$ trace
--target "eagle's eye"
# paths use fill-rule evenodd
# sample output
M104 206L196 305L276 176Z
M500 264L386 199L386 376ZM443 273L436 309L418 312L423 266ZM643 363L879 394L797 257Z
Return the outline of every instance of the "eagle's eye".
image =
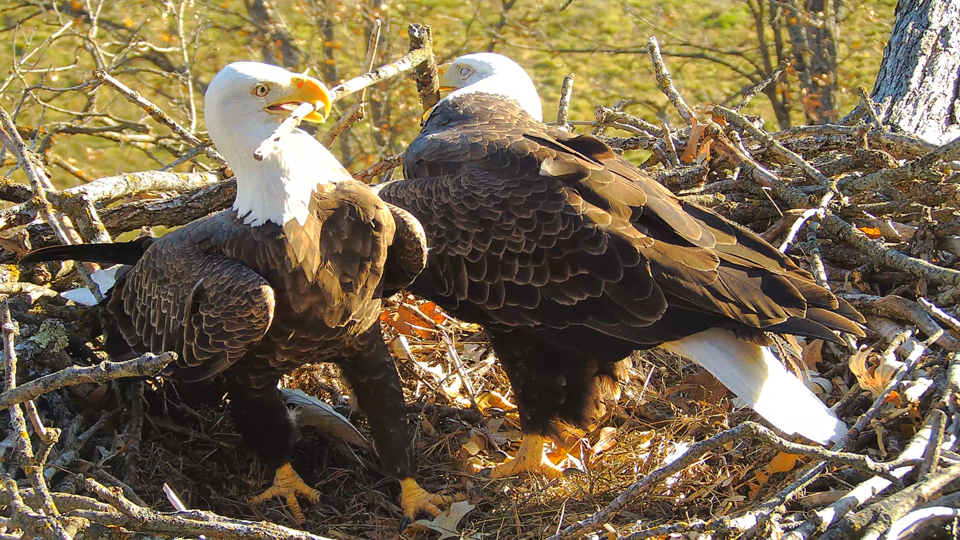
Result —
M472 70L470 67L464 66L465 67L461 67L459 72L461 77L461 78L465 79L470 76L471 72L472 74Z
M265 97L269 93L270 89L268 85L263 83L257 85L252 89L252 94L257 97Z

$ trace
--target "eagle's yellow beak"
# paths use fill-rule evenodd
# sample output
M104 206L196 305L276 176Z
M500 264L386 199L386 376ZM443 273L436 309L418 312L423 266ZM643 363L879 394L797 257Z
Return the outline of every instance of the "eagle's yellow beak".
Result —
M439 90L443 91L447 91L459 89L460 82L456 76L456 71L452 69L452 62L438 65L438 73L440 76L440 85Z
M332 103L330 93L322 82L314 78L304 75L292 75L288 91L266 107L267 111L276 114L287 114L295 109L304 102L312 102L316 104L317 110L304 117L303 121L314 123L323 123L330 112Z

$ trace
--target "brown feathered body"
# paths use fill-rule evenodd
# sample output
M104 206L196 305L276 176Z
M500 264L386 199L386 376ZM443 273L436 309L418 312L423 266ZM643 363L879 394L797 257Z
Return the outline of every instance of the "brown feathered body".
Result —
M397 369L383 342L379 324L381 289L407 286L425 265L425 241L415 221L405 211L387 206L367 185L351 180L317 184L304 224L292 219L282 226L270 222L250 227L231 209L197 220L153 241L125 244L135 254L121 253L123 244L112 247L106 259L139 260L120 277L104 302L116 328L107 329L114 355L125 346L137 352L175 351L179 357L163 374L183 382L200 382L221 373L226 378L237 428L265 463L276 467L287 460L295 430L277 391L279 377L306 363L336 362L355 391L359 406L366 412L386 469L399 478L412 477L417 465L410 448L411 436ZM85 261L84 246L71 246L36 252L31 262L66 256Z
M510 99L481 92L448 97L437 105L404 155L404 180L387 184L379 193L383 199L410 211L424 226L430 247L427 268L412 286L412 291L434 301L457 317L483 325L514 388L524 433L551 434L562 424L586 428L603 413L603 400L617 395L624 371L619 361L634 351L681 340L715 328L727 329L746 341L764 343L766 332L789 333L836 340L833 330L860 333L858 312L815 283L812 276L753 233L700 206L684 202L592 136L571 134L537 122Z

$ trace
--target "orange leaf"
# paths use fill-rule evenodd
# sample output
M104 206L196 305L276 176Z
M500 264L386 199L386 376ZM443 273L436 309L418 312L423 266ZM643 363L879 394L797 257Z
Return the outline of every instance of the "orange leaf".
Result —
M439 325L445 322L447 318L446 314L437 306L435 302L427 302L418 306L418 309Z
M901 398L898 392L892 391L885 399L883 403L893 403L895 407L899 408L902 404Z
M693 162L697 154L698 147L704 130L704 125L697 123L695 119L691 118L691 129L687 145L683 153L680 157L681 162L688 164Z
M858 229L872 239L877 239L882 236L881 232L879 228L869 227L858 227Z
M816 370L816 364L822 361L822 350L824 343L824 341L820 339L816 339L809 342L802 350L802 359L808 368Z
M791 454L783 452L779 452L766 467L766 471L771 475L780 472L787 472L793 470L795 467L799 456L795 454Z
M384 312L381 316L381 320L395 329L398 333L411 336L417 336L423 338L430 338L434 333L430 330L423 327L425 323L421 318L421 316L405 305L401 305L395 312Z
M749 490L749 498L752 500L758 496L762 486L766 484L770 476L766 474L761 471L755 471L756 478L756 482L751 482L748 484Z
M713 140L708 138L704 140L704 141L697 155L696 161L698 165L702 165L710 160L710 151L712 146Z

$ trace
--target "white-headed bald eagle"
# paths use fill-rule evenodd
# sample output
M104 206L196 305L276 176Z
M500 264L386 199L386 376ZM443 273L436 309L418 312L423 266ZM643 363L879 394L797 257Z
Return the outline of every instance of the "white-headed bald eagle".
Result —
M320 493L304 484L288 462L295 430L276 387L280 376L307 362L336 362L355 392L358 406L366 412L384 468L401 481L403 512L410 517L423 508L435 512L444 499L426 492L415 482L416 458L412 448L411 430L397 370L382 338L379 322L382 289L406 286L423 269L426 250L422 230L410 214L384 203L364 184L354 181L333 155L312 136L299 128L281 138L275 151L258 162L253 153L291 111L305 101L322 104L323 113L313 113L304 120L321 123L330 107L330 96L321 81L259 62L236 62L216 74L205 95L205 119L210 135L236 175L237 195L232 208L195 221L158 239L122 244L65 246L34 252L23 263L67 258L97 262L130 264L102 303L114 323L107 329L110 353L174 351L179 358L164 375L183 381L202 381L222 373L227 382L235 425L263 463L276 468L274 485L254 501L283 495L297 521L304 520L295 495L317 501Z
M445 68L441 85L456 89L435 106L403 157L404 180L387 183L379 192L381 199L410 211L424 226L430 248L426 268L410 289L460 318L483 325L516 394L524 439L516 458L494 469L495 478L527 470L557 476L561 471L542 456L543 441L566 425L585 428L601 416L604 400L619 395L620 361L636 350L661 346L698 362L775 426L788 433L798 433L822 443L843 437L847 427L770 353L765 332L802 335L837 341L834 330L862 335L860 314L813 281L813 277L750 231L698 205L685 203L591 135L575 135L542 124L540 100L532 81L518 64L496 53L464 55Z

